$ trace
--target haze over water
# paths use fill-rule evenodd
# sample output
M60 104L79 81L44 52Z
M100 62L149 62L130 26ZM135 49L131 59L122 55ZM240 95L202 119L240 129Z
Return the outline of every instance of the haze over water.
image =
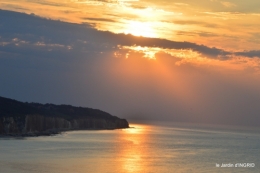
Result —
M223 172L228 173L251 173L259 172L260 158L259 152L260 137L258 132L251 131L251 133L240 131L240 133L230 130L215 130L208 128L191 128L184 125L176 127L170 126L138 125L133 123L134 128L122 130L78 131L67 132L57 136L41 137L18 139L0 139L0 172L17 173L15 172L26 173L36 172L43 173L49 173L53 172L58 173L70 172L77 173L93 172L112 173L142 173L173 172L179 173L184 172L189 172L200 173L204 172L211 173ZM254 163L256 167L250 168L236 167L226 168L216 167L217 162L219 164Z

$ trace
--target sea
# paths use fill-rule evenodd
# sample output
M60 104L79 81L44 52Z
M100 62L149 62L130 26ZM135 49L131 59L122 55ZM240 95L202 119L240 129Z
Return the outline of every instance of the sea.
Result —
M258 130L247 130L232 128L223 128L181 125L130 124L131 128L127 129L109 130L96 130L74 131L65 132L58 135L37 137L13 138L0 138L0 172L3 173L100 173L223 173L260 173L260 134Z

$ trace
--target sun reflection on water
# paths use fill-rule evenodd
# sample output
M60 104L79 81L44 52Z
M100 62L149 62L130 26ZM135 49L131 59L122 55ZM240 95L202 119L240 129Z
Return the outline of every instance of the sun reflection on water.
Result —
M121 156L122 162L121 167L122 171L127 173L142 172L145 170L145 163L146 163L144 159L148 153L146 146L145 148L144 146L147 141L147 137L148 137L146 132L148 128L148 127L141 125L137 125L135 124L133 128L125 129L123 130L122 135L124 136L122 136L125 141L127 141L124 145L123 149L120 154Z
M131 127L127 129L122 130L125 131L126 133L133 134L138 134L142 133L143 129L134 127Z

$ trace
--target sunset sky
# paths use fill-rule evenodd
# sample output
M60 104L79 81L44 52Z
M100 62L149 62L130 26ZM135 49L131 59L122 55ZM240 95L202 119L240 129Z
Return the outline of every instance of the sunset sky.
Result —
M22 101L61 104L67 104L101 109L117 116L138 121L153 120L218 124L245 125L260 125L260 1L254 0L243 1L239 0L203 0L199 1L185 0L92 0L15 0L11 1L1 0L0 5L0 47L0 95Z

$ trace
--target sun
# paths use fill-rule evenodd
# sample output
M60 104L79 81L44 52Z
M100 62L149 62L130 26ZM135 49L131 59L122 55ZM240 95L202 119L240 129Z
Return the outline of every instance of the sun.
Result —
M156 37L157 35L153 27L154 27L152 23L150 22L131 21L130 21L126 24L126 28L124 32L126 34L131 34L135 36L152 37Z

